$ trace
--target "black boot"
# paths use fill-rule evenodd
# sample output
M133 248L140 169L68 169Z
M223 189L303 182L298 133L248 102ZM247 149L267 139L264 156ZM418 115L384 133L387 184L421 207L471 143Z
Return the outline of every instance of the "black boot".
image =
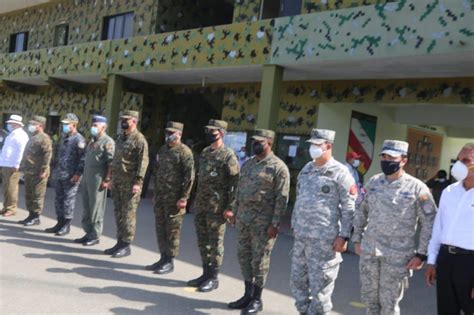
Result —
M19 224L24 225L24 223L32 219L34 215L31 213L29 213L28 217L24 218L26 219L20 220L18 222Z
M54 234L57 236L64 236L70 233L70 228L72 219L64 219L61 228Z
M156 269L155 269L154 273L159 274L165 274L170 273L174 271L174 266L173 257L165 255L163 264Z
M197 278L195 279L193 279L187 282L187 285L190 287L199 287L202 283L208 279L209 267L208 265L203 265L203 274Z
M130 243L122 241L121 245L112 255L113 258L120 258L125 257L130 255L131 253Z
M214 290L218 288L219 284L218 275L218 269L212 266L209 266L209 275L207 279L201 283L201 284L198 288L199 293L200 292L209 292Z
M88 235L86 233L83 237L79 238L73 240L74 243L82 244L88 241L89 239Z
M105 250L104 249L104 254L109 255L111 255L115 253L122 245L122 241L120 240L118 240L116 244L112 247Z
M160 259L156 262L150 265L146 265L145 268L145 270L149 270L151 271L155 270L161 266L164 262L164 255L165 254L161 253Z
M38 214L32 214L29 218L25 219L23 223L24 226L30 226L39 225L41 223Z
M241 315L251 314L255 314L263 310L263 303L261 297L263 288L256 285L255 284L253 291L252 298L250 302L247 306L247 307L242 310Z
M45 229L45 232L50 233L54 233L58 232L61 228L63 224L64 218L57 218L57 222L56 225L50 228Z
M246 307L247 307L250 302L253 292L253 290L254 286L252 282L246 281L245 282L245 292L243 296L239 299L235 301L228 304L229 309L242 309Z

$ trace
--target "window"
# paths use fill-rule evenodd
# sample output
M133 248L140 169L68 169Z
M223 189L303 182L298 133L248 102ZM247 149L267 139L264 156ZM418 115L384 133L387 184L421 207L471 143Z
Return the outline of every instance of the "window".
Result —
M69 28L68 24L60 24L55 27L54 40L53 46L63 46L67 45L68 40L68 36Z
M261 7L261 19L268 19L272 18L288 16L297 15L301 14L302 4L302 0L264 0Z
M10 47L9 52L19 52L26 51L27 49L28 36L28 32L21 32L23 33L18 33L10 35Z
M122 38L127 38L133 36L133 12L118 15L110 16L104 18L104 23L102 37L103 40L117 39Z

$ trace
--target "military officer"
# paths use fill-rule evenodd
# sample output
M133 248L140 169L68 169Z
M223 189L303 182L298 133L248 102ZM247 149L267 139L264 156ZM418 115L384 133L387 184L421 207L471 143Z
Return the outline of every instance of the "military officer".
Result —
M40 215L43 209L45 193L46 193L48 178L50 174L50 163L52 155L52 142L49 136L43 131L46 124L46 118L42 116L35 116L29 121L28 130L32 136L26 146L20 168L24 174L25 197L26 201L26 208L29 212L29 216L25 219L18 222L26 226L40 225Z
M174 271L174 264L173 259L178 255L179 251L181 227L186 210L187 200L189 199L194 180L194 160L192 152L189 147L181 142L182 132L184 127L182 123L169 121L166 126L165 144L160 149L156 156L155 171L155 189L154 200L155 222L156 231L159 249L161 254L160 260L153 264L146 266L145 269L152 270L158 274L165 274Z
M45 230L49 233L54 233L58 236L62 236L69 233L74 210L76 197L83 170L81 161L84 157L86 142L83 136L77 131L77 127L79 120L77 116L73 113L68 113L62 120L62 138L59 147L57 157L58 162L56 171L57 175L55 204L57 219L57 224Z
M188 282L188 286L197 287L199 292L208 292L217 288L219 283L217 277L219 268L222 264L224 250L225 220L223 214L225 209L230 209L230 205L234 199L234 195L239 176L239 163L233 150L225 146L223 140L227 127L227 122L220 120L211 119L205 128L207 140L210 145L201 152L199 165L197 195L195 202L195 223L198 242L203 268L203 274L199 277Z
M332 156L332 149L336 133L332 130L312 129L309 152L313 160L307 163L298 175L297 190L297 196L292 216L292 226L295 236L293 249L291 271L291 290L296 301L295 305L300 314L328 314L332 308L331 297L342 259L340 253L346 250L352 227L357 189L355 180L345 165L335 160Z
M120 115L122 133L118 137L115 144L115 152L112 164L112 195L117 228L117 243L112 247L104 251L104 254L111 255L115 258L120 258L130 255L131 251L130 245L134 238L136 229L136 212L140 199L143 182L149 162L147 141L141 132L137 128L139 117L139 111L126 110Z
M99 115L92 116L92 125L90 131L92 138L87 147L84 162L84 173L81 187L83 202L83 209L82 224L85 234L83 237L74 240L74 242L82 244L85 246L90 246L98 244L103 228L103 220L107 196L107 189L111 179L111 164L113 159L115 143L113 139L106 134L107 122L107 118Z
M400 315L399 303L408 284L408 279L414 270L419 270L426 259L428 242L430 238L436 211L436 205L428 187L422 182L404 171L407 162L408 142L385 139L381 153L381 168L383 172L372 177L366 185L366 195L360 207L356 211L354 222L354 231L352 239L355 244L355 251L360 257L361 296L363 301L367 306L367 314L372 315L380 314L387 315ZM415 234L418 226L420 230L419 237Z
M261 296L270 264L270 257L278 232L281 218L286 211L289 191L289 171L286 165L272 151L272 146L275 134L272 130L258 129L252 139L252 145L255 155L243 165L234 203L231 211L225 211L224 216L232 223L236 222L238 233L238 257L245 283L245 292L243 297L236 301L229 303L228 307L234 309L242 309L242 314L248 314L260 312L263 308Z

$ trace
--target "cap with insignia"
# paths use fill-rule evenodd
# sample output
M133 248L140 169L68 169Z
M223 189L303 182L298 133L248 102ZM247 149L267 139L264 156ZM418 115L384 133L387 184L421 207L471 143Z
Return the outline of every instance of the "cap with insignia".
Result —
M184 126L182 123L170 121L166 123L166 131L179 132L183 132Z
M210 119L208 125L205 126L206 129L222 130L226 130L228 125L226 121L220 120Z
M40 124L44 126L46 125L46 123L47 119L45 117L36 115L34 116L33 116L31 120L28 122L35 124Z
M311 133L311 137L310 139L305 142L307 142L318 145L323 143L326 142L334 143L336 132L332 130L322 129L312 129Z
M107 123L107 118L105 116L97 115L93 115L92 119L92 123Z
M408 154L408 149L409 145L408 143L404 141L392 140L385 140L383 144L382 151L381 149L380 155L385 154L395 157Z
M271 130L263 129L257 129L252 137L252 139L259 141L271 139L269 140L273 140L275 136L275 132Z
M65 124L74 123L79 123L79 120L77 116L73 113L69 113L64 116L64 118L60 121Z
M120 118L131 119L129 118L134 118L138 119L139 117L139 112L137 111L130 110L126 110L121 113Z

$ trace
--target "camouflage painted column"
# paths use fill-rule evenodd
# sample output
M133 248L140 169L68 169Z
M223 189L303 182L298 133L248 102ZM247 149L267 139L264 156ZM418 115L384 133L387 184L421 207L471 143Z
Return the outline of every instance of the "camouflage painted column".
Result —
M282 87L284 68L276 65L263 65L263 75L261 87L260 99L257 118L257 128L275 130L278 118L278 114Z
M108 119L108 132L110 136L115 136L117 128L118 120L120 109L121 100L123 93L123 79L121 76L114 74L108 76L107 96L105 114Z
M254 22L259 20L261 6L262 0L236 0L234 3L233 23L248 22Z

